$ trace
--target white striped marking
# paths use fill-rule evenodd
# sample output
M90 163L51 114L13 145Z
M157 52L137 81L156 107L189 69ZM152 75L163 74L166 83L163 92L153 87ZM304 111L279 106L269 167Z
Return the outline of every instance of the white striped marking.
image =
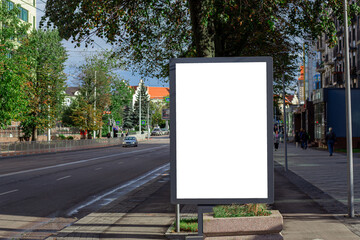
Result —
M96 167L95 171L101 170L103 168L101 167L97 168Z
M11 193L16 192L19 190L17 189L9 191L8 192L0 193L0 196L5 195Z
M132 151L130 152L126 152L104 156L93 158L68 163L60 164L52 166L45 167L27 170L10 173L0 175L0 178L10 176L26 173L44 170L61 167L77 164L93 161L106 158L115 157L113 156L128 155L133 153L144 152L145 152L156 149L168 147L167 145L163 146L145 149Z
M56 180L58 181L68 178L70 178L72 176L70 175L63 177Z

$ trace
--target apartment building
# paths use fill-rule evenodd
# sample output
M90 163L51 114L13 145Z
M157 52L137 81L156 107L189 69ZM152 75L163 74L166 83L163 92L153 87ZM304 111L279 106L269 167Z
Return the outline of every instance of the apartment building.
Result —
M9 9L13 9L16 4L20 4L20 9L19 18L24 21L32 24L32 28L30 29L36 29L36 0L7 0Z
M335 20L335 24L337 31L338 42L333 48L329 48L328 43L328 36L324 34L319 39L316 44L316 48L320 55L320 59L317 65L317 70L320 74L321 84L322 88L345 88L344 73L345 64L344 59L344 27L340 24L338 20ZM359 69L360 63L360 51L359 47L360 41L359 16L352 18L351 20L351 24L349 24L349 49L350 71L350 80L352 88L359 88L360 73Z

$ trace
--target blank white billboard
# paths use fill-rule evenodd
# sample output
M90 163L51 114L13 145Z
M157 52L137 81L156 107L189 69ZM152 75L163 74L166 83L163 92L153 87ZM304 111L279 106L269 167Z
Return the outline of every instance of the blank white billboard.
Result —
M177 59L172 60L170 65L171 77L171 112L175 111L175 116L171 115L172 201L178 203L194 203L199 204L222 203L271 202L273 197L272 168L272 132L271 128L272 110L272 59L267 57L247 58Z

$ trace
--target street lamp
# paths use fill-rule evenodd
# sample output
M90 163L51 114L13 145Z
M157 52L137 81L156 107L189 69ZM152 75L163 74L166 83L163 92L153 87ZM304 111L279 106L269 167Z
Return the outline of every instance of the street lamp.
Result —
M343 4L344 6L344 26L345 48L345 77L346 85L345 89L346 101L346 121L347 151L348 173L348 213L349 217L353 218L355 213L354 212L354 196L353 165L353 161L352 138L352 124L351 119L352 121L351 110L351 92L350 77L349 54L349 41L348 28L347 5L347 0L344 0Z

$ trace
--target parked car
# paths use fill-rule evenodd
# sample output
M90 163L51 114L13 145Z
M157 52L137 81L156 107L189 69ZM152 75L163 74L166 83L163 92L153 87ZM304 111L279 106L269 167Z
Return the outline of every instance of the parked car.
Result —
M164 135L168 135L169 134L169 130L165 128L162 128L161 130L163 134Z
M126 136L123 141L122 146L124 147L131 146L136 147L138 146L138 142L136 137L134 136Z
M158 136L162 135L162 132L160 128L154 128L152 132L151 131L151 136Z

